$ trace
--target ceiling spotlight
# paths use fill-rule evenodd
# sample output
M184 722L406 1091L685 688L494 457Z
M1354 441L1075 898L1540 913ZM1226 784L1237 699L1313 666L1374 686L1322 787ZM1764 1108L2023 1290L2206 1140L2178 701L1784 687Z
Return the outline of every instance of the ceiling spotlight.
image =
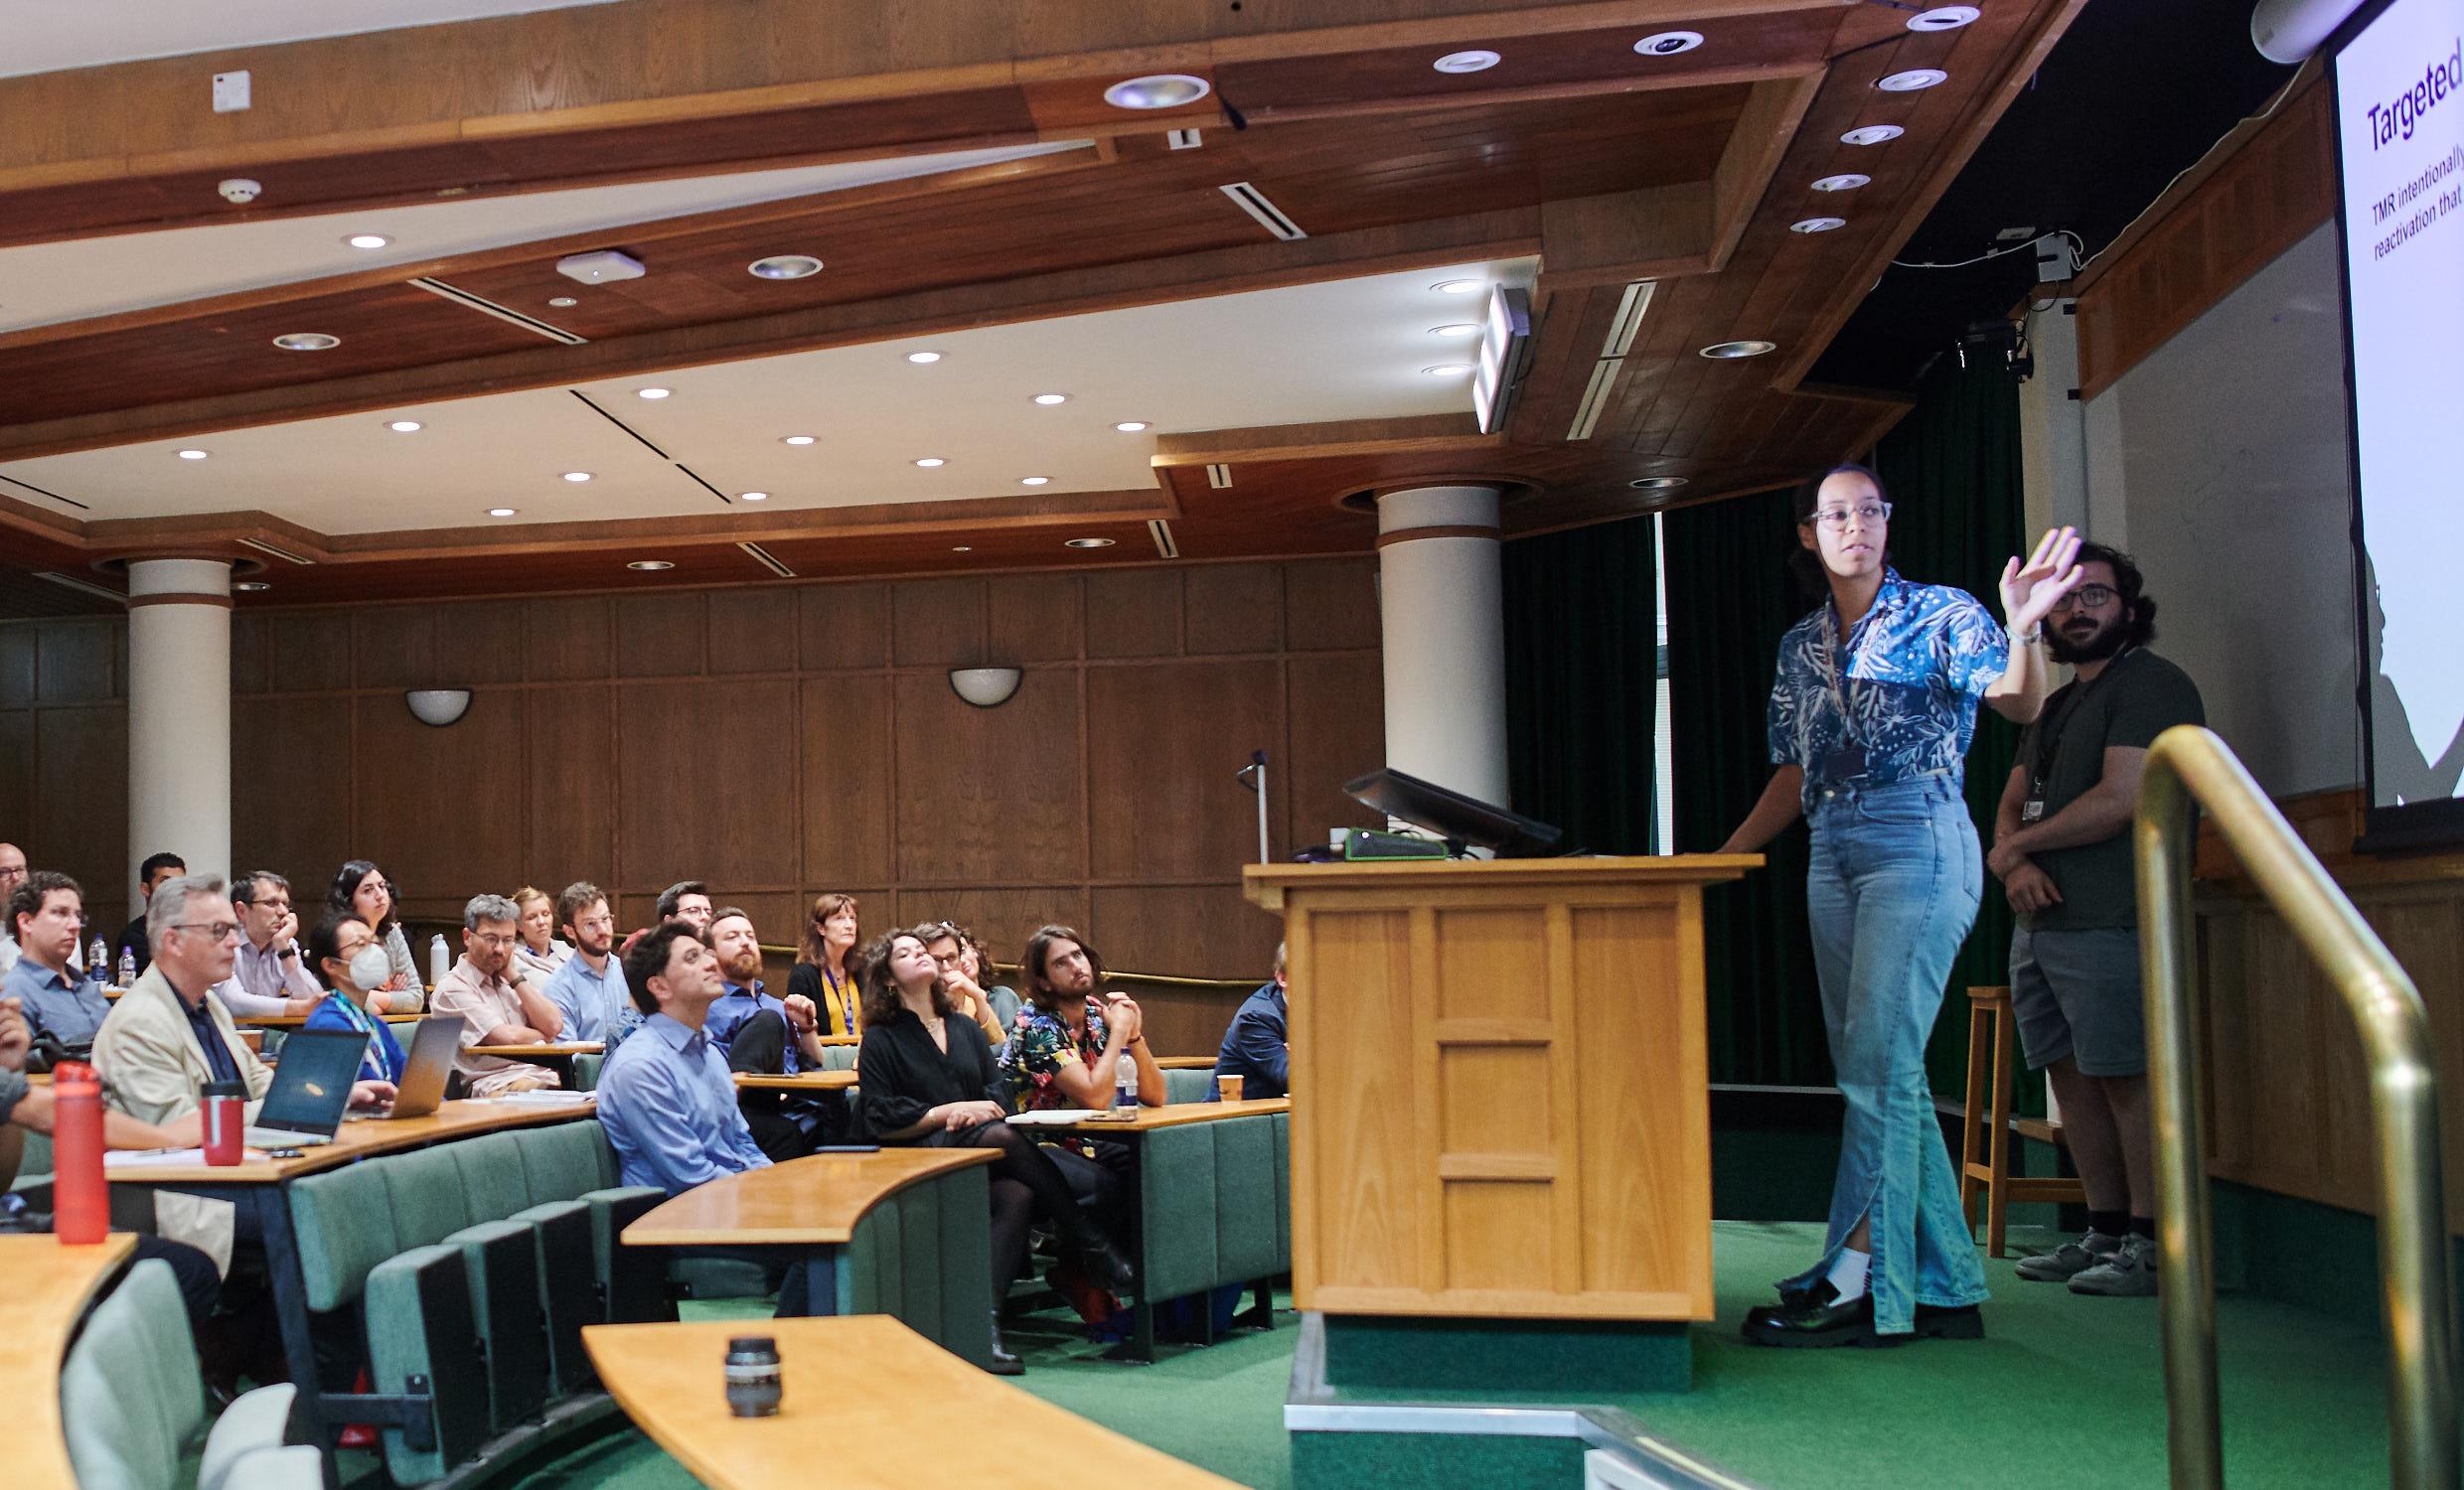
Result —
M1105 537L1080 537L1066 540L1065 546L1080 549L1090 549L1113 546L1116 540Z
M488 517L499 519L513 518L517 513L516 509L505 507L488 509Z
M1143 432L1150 427L1148 421L1135 420L1117 422L1114 427L1117 431L1127 433Z
M1917 69L1894 74L1880 79L1876 86L1886 92L1910 92L1929 88L1939 84L1947 79L1947 74L1938 69Z
M1500 62L1500 55L1493 50L1471 49L1448 54L1436 60L1433 65L1434 70L1446 74L1461 74L1476 73L1492 68Z
M357 249L370 250L383 248L388 245L392 240L385 235L377 233L355 233L347 236L344 240L347 245Z
M180 459L190 461L201 461L208 458L209 454L206 450L192 448L180 450L177 454Z
M1704 40L1701 33L1690 31L1670 31L1646 36L1634 44L1633 52L1646 57L1662 57L1675 55L1693 50L1701 46Z
M972 551L971 545L960 544L962 545L954 545L951 551L959 553L963 553Z
M1775 350L1775 344L1769 341L1757 340L1741 340L1714 344L1701 349L1699 355L1710 360L1740 360L1763 356Z
M593 479L593 474L585 471L569 471L562 474L561 479L569 483L584 483Z
M235 591L251 593L263 592L271 588L267 582L254 580L233 581L232 587Z
M1822 178L1811 183L1811 190L1825 193L1850 191L1870 184L1871 178L1863 174L1843 173Z
M782 437L781 443L791 446L803 447L813 445L816 441L816 437L809 435L800 434Z
M1431 328L1430 335L1448 338L1460 338L1478 334L1482 328L1478 323L1454 323Z
M637 389L637 396L644 399L653 400L664 399L672 395L672 390L665 387L654 386Z
M1876 145L1900 138L1905 132L1904 127L1894 124L1876 124L1854 128L1840 135L1841 142L1854 146L1867 146Z
M919 365L928 365L936 363L942 360L943 354L936 351L919 351L908 354L906 360L912 364Z
M1034 395L1032 401L1038 405L1047 406L1056 406L1067 401L1068 395L1055 392L1047 392Z
M313 352L333 349L340 345L340 339L329 334L308 332L284 334L272 339L273 345L279 349L291 352Z
M1959 5L1932 7L1909 19L1907 29L1918 32L1930 32L1945 31L1966 26L1979 18L1981 12L1973 6Z
M756 260L747 266L750 275L768 280L794 280L809 277L820 272L825 265L820 259L807 255L790 254L769 256Z
M1050 478L1043 476L1030 476L1020 479L1020 485L1030 487L1039 487L1049 483Z
M1488 289L1488 281L1481 279L1456 279L1437 283L1431 288L1439 292L1458 295L1478 293Z
M547 303L550 307L559 308L569 308L578 304L577 298L568 296L556 296L549 299Z
M747 491L739 494L740 500L749 503L757 503L767 501L770 494L760 491Z
M1423 368L1423 374L1438 376L1451 376L1466 374L1474 370L1470 365L1459 364L1443 364Z
M931 469L938 468L946 464L945 458L937 457L924 457L915 460L911 463L920 468Z
M1688 484L1688 478L1668 476L1635 479L1629 482L1628 486L1633 489L1645 491L1671 490Z
M1141 110L1175 108L1203 99L1211 90L1211 85L1206 79L1189 74L1164 74L1144 75L1113 84L1104 91L1104 100L1117 107Z
M1832 230L1845 225L1846 220L1838 217L1816 217L1799 221L1790 224L1789 231L1802 234L1813 234Z
M674 565L671 561L651 559L630 561L625 565L628 569L638 571L660 571L672 569Z

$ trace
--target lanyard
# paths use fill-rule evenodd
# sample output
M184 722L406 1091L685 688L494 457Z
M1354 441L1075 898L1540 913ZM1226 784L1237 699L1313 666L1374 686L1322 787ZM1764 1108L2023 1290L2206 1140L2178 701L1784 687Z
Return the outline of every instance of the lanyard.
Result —
M2046 792L2046 777L2064 735L2089 694L2115 672L2134 648L2126 644L2116 652L2096 677L2082 684L2075 684L2059 715L2047 721L2038 736L2037 746L2031 766L2031 797L2042 800Z
M841 978L832 973L827 964L821 964L819 969L826 985L828 1002L838 1034L852 1035L856 1033L855 1022L847 988Z

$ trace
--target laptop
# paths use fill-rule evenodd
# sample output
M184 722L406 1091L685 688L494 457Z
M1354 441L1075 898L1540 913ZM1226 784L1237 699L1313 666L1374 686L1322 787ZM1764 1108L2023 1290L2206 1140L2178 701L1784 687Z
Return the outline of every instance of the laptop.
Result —
M407 1034L404 1066L394 1102L383 1111L347 1113L349 1120L416 1118L430 1115L438 1109L453 1071L464 1021L457 1015L423 1017Z
M284 1042L271 1086L254 1122L245 1129L244 1142L260 1148L306 1147L329 1143L344 1118L366 1048L367 1036L356 1030L299 1030L293 1031Z

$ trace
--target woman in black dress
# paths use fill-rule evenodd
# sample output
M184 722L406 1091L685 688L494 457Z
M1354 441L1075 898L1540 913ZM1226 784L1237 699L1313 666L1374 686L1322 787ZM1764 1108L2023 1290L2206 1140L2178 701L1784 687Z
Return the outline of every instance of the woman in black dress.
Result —
M1123 1294L1135 1289L1133 1269L1121 1252L1078 1207L1069 1183L1045 1151L1006 1121L1005 1110L994 1095L1000 1085L995 1057L982 1029L957 1012L927 947L927 928L891 934L867 949L861 961L863 1034L858 1057L860 1121L883 1144L994 1148L1001 1152L991 1171L994 1371L1015 1375L1023 1368L1003 1347L999 1332L999 1304L1026 1267L1029 1223L1037 1219L1054 1228L1068 1259L1102 1286Z

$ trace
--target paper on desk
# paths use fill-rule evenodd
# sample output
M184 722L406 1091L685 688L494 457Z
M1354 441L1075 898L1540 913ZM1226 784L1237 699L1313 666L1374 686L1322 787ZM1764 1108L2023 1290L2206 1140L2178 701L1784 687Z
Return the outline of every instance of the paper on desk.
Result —
M513 1105L549 1107L582 1105L595 1101L595 1093L554 1090L535 1090L508 1094L493 1098L479 1100Z
M1060 1109L1024 1112L1008 1115L1007 1120L1013 1124L1028 1125L1069 1125L1101 1117L1101 1110Z
M131 1150L109 1150L104 1153L104 1168L205 1166L205 1150L201 1147Z

